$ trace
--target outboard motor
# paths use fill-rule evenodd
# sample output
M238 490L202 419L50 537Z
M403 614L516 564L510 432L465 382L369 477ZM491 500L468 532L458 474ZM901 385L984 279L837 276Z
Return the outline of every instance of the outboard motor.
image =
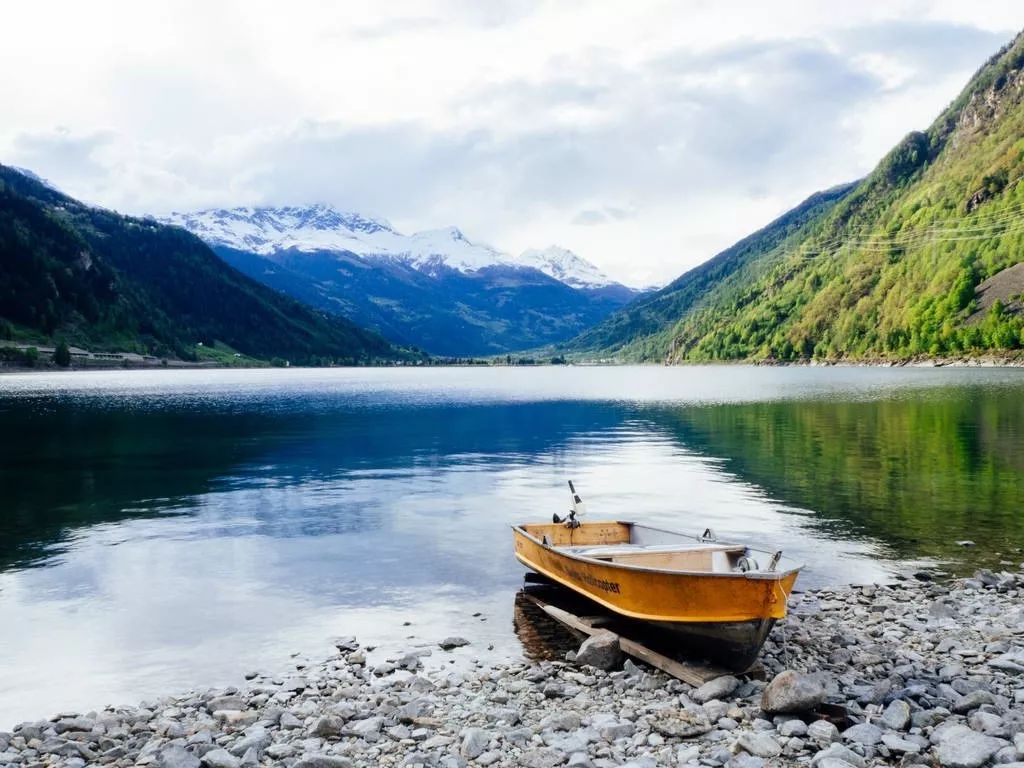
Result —
M568 480L571 498L570 510L567 518L563 518L554 513L552 519L555 524L560 524L564 523L567 528L574 529L580 527L581 523L576 517L585 514L585 506L580 496L576 493L573 482Z

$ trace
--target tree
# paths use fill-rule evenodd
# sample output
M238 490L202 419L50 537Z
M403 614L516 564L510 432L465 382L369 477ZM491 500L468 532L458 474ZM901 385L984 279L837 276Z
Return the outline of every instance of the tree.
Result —
M37 347L29 347L24 350L23 355L24 362L27 367L35 367L35 365L39 355Z
M56 347L53 354L54 362L61 367L69 367L71 363L71 356L70 349L66 341L61 340Z

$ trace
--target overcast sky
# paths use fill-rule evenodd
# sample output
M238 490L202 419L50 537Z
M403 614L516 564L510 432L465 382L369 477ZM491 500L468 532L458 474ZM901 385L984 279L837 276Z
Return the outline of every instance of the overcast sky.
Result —
M30 168L74 196L134 215L237 205L327 203L387 219L403 232L457 224L469 237L511 252L556 243L573 249L619 279L636 285L669 280L767 222L814 191L862 176L908 131L926 127L982 63L1024 25L1022 0L682 1L652 2L476 0L437 2L98 2L35 0L2 4L0 162Z

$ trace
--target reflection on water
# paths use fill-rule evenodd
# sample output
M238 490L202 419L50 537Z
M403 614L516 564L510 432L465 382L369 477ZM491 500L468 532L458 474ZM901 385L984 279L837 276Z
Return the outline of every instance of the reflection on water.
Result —
M548 615L536 604L530 600L524 590L520 590L515 593L513 611L513 628L527 658L534 661L563 659L566 653L577 648L581 641L566 627Z
M831 538L869 537L883 545L888 555L897 558L929 557L953 561L965 555L955 541L968 538L978 545L969 555L997 566L999 558L1014 557L1019 561L1024 535L1024 401L1021 388L960 388L920 394L916 397L859 402L809 401L743 404L697 409L669 409L656 415L652 422L669 431L682 443L710 455L729 457L727 470L756 484L772 498L787 500L816 513L807 525L819 536Z
M1020 371L925 371L765 369L714 368L148 372L0 377L0 527L0 726L67 707L100 705L197 685L236 682L247 668L283 668L293 652L326 653L329 636L349 633L387 648L463 633L478 655L523 653L512 624L524 625L512 597L522 581L507 526L564 510L566 478L576 479L593 514L758 541L808 562L800 586L884 578L928 560L960 569L1019 555L1024 465L1024 388ZM966 551L953 543L966 537L979 545Z

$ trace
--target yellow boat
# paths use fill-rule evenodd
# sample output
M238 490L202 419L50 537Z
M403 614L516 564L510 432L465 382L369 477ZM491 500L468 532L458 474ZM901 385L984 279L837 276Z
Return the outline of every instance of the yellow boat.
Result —
M717 541L710 529L700 536L691 536L629 522L611 521L581 523L577 518L579 499L571 485L574 509L564 521L556 515L553 523L515 525L514 529L515 555L525 566L579 593L622 616L644 621L672 632L687 650L697 651L739 672L751 667L775 622L786 615L787 600L802 566L780 554Z

